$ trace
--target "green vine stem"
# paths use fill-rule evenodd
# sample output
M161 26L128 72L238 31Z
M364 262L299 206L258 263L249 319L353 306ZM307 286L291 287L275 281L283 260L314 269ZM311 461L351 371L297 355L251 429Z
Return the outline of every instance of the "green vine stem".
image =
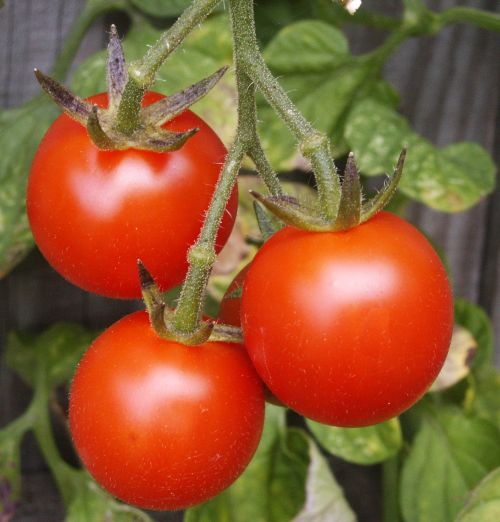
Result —
M176 334L183 336L194 335L199 331L204 299L209 276L216 257L215 250L215 238L228 200L235 184L241 162L246 154L250 155L272 195L281 195L281 188L276 175L270 166L264 153L257 132L257 118L254 83L244 69L245 46L244 39L238 31L242 30L241 26L236 27L238 13L231 8L231 21L233 33L234 56L238 96L238 120L237 137L227 156L198 240L188 252L189 268L170 329Z
M470 23L482 28L500 32L500 15L487 11L471 8L452 8L439 13L428 10L423 4L416 2L417 9L413 0L406 0L403 20L387 38L381 46L359 58L374 65L374 69L377 74L390 56L399 46L409 38L434 34L440 31L443 27L456 23Z
M269 163L261 144L260 139L255 128L255 138L250 145L248 152L249 156L253 162L260 176L270 192L274 196L278 196L282 195L282 188L279 182L279 179Z
M500 16L496 13L486 11L472 8L462 7L454 7L446 10L436 15L439 22L442 26L457 23L469 23L485 29L491 30L496 32L500 32Z
M253 3L248 0L230 0L229 4L232 29L238 93L238 127L236 140L228 155L211 203L199 238L188 253L189 269L181 293L171 328L174 334L185 335L193 334L199 330L203 304L209 275L215 259L215 237L226 205L234 185L241 161L246 153L250 155L267 185L273 195L281 194L278 181L266 158L257 135L257 118L255 102L255 87L259 88L290 128L301 144L304 155L310 160L317 177L320 206L325 217L335 217L340 198L340 184L334 164L327 136L317 132L296 108L268 69L259 51L255 29Z
M128 70L128 78L118 110L117 117L117 129L124 134L132 134L139 124L139 117L142 99L147 88L154 83L157 71L162 64L175 49L180 45L187 35L211 13L220 0L194 0L175 22L148 51L144 57L130 64Z
M299 142L304 155L310 162L317 180L319 205L323 216L326 220L331 220L336 216L340 194L340 185L330 148L329 138L324 134L315 130L299 111L270 71L265 62L259 50L256 34L253 7L253 3L246 0L230 0L229 4L230 8L232 28L234 43L238 45L239 67L250 77L272 107L282 119Z
M74 23L52 70L52 77L60 81L64 80L71 64L82 40L90 26L97 17L111 10L118 9L126 9L125 0L89 0L80 14Z
M216 258L215 247L215 238L228 200L235 184L240 165L245 153L244 144L237 137L227 156L199 237L195 244L190 248L188 253L189 269L182 288L178 304L175 312L173 324L167 325L174 335L180 335L189 345L189 336L198 334L207 283L211 270Z
M466 7L453 7L438 13L427 11L437 22L439 26L438 30L444 26L457 23L465 23L472 24L485 29L500 32L500 16L496 13L479 9ZM360 8L358 12L352 17L346 18L346 22L388 31L395 31L400 27L401 23L397 18L373 12Z
M47 373L41 364L37 371L37 376L31 407L36 413L32 428L45 461L48 465L56 482L58 488L63 498L65 505L68 505L72 493L70 480L68 482L68 466L62 459L56 445L51 424L48 406L50 395L50 389L46 379Z

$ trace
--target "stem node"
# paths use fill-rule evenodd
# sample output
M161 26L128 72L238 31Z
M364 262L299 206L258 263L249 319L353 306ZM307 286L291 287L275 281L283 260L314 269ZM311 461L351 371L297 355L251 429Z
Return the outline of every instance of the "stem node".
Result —
M207 245L201 245L195 244L189 249L188 254L188 260L190 264L202 267L211 266L215 262L216 258L216 254L214 248Z
M302 153L305 157L309 157L315 153L319 149L328 146L328 139L326 135L318 131L314 131L314 132L305 138L302 142L300 147Z

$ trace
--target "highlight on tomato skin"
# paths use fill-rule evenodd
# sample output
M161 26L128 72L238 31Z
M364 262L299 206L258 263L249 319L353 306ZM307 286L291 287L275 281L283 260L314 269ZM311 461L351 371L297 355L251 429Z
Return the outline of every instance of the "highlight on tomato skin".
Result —
M91 141L84 127L63 114L51 126L40 144L32 165L27 188L27 211L34 238L43 255L56 271L72 283L88 291L114 298L141 298L141 293L136 270L137 258L143 259L163 292L181 283L187 271L187 250L197 239L227 152L217 135L202 119L187 110L163 126L176 131L198 128L198 133L193 136L177 151L162 153L132 149L113 151L100 151ZM216 250L220 252L230 234L237 214L237 190L236 186L228 203L217 238ZM107 106L107 94L100 94L89 99L98 105ZM148 105L162 98L160 94L148 92L143 103Z
M346 427L364 426L378 423L402 413L422 396L437 376L447 355L453 326L453 305L451 288L443 265L426 238L409 223L387 212L381 212L369 221L348 231L333 233L314 233L287 227L274 234L257 253L246 276L242 292L241 315L244 343L258 373L275 396L290 408L307 417L322 423Z
M261 382L241 345L211 341L199 346L187 346L159 338L150 326L146 312L136 312L115 323L96 340L81 360L71 386L69 410L70 429L75 447L84 465L100 485L113 495L130 504L153 510L173 510L186 508L208 500L229 486L243 471L253 456L261 437L264 415L264 400Z

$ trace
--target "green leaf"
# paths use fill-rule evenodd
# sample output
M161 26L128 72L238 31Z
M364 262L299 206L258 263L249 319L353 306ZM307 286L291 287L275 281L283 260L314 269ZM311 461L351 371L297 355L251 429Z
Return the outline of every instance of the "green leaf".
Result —
M462 211L474 205L483 197L493 190L495 182L495 165L486 151L476 143L458 143L439 149L413 132L407 121L388 106L372 99L365 99L355 105L347 118L345 135L356 157L360 170L367 175L374 175L391 171L403 147L409 148L403 176L399 187L401 191L416 200L438 210L449 212Z
M148 14L157 17L173 17L181 14L184 10L191 2L191 0L130 0L134 6Z
M319 520L310 517L320 513L330 520L333 514L342 513L340 520L351 521L353 516L331 474L326 463L305 433L297 429L287 429L285 425L285 409L268 405L266 412L266 419L263 437L254 458L244 473L230 488L214 499L201 506L187 510L184 522L279 522Z
M500 465L500 431L493 425L485 420L466 417L459 408L447 407L437 412L430 409L423 414L421 427L413 443L402 470L401 490L401 505L405 522L451 522L464 504L468 493L488 472Z
M477 351L477 342L471 333L465 328L459 325L455 325L453 331L449 351L444 364L438 376L429 390L431 392L438 392L450 388L470 373L471 367Z
M268 406L266 410L266 419L263 435L258 449L252 461L241 477L227 490L221 495L201 506L188 510L185 517L185 522L211 522L215 520L222 522L246 522L250 520L254 522L278 522L289 520L298 513L304 503L305 497L303 486L307 471L308 450L307 442L302 439L299 431L294 429L289 436L285 426L285 410L277 407Z
M72 487L71 497L66 506L67 510L65 521L70 522L108 521L117 522L153 522L153 520L145 513L136 508L118 502L100 488L92 478L84 471L74 469L67 466L66 469L67 479Z
M500 372L491 366L485 366L481 371L479 376L475 376L473 380L473 385L469 392L472 396L472 410L474 414L481 418L486 419L493 423L500 429Z
M61 384L72 376L77 363L96 335L86 330L81 325L61 323L52 326L40 334L29 334L12 332L8 335L6 349L6 362L13 369L30 385L34 387L37 370L41 365L45 369L47 386L54 387Z
M493 336L493 332L490 319L482 308L464 299L457 299L455 302L455 322L470 331L477 343L478 349L473 364L473 370L477 370L489 364L492 360L494 348Z
M260 42L266 43L280 30L284 27L302 19L308 19L313 17L315 0L273 0L272 2L260 3L255 3L255 17L257 34Z
M356 517L343 496L343 491L332 476L327 460L321 454L314 443L310 440L309 447L309 455L310 459L308 473L306 481L306 501L304 507L292 522L330 522L334 521L349 522L356 522Z
M324 74L326 70L331 70L344 64L349 58L348 42L342 32L328 24L317 21L310 21L304 20L285 27L269 45L265 51L265 58L270 68L284 74L295 74L301 71L307 74L316 73Z
M232 63L232 43L227 16L220 14L212 17L192 33L183 44L182 49L173 54L159 70L154 90L168 95L186 87L213 73L221 67ZM231 141L235 133L237 119L236 106L237 97L234 72L230 69L208 95L192 106L192 110L205 120L216 132L227 146ZM101 51L89 57L78 67L73 78L72 87L78 95L85 97L106 90L106 51ZM162 34L146 22L142 20L134 22L122 43L127 61L138 59L146 52L147 46L153 44Z
M307 424L313 434L324 448L329 452L350 462L367 465L381 462L391 457L398 452L402 445L402 435L399 420L395 418L388 421L372 426L360 428L342 428L325 425L307 419Z
M45 132L58 113L56 106L45 96L35 98L18 108L0 111L0 188L0 278L4 277L26 255L33 245L33 241L26 214L25 196L26 184L32 160L39 143Z
M457 518L455 522L497 522L500 518L500 468L497 468L483 479L477 487L473 491L466 505Z
M369 96L379 99L381 103L393 103L397 98L392 90L373 70L368 64L350 55L346 38L341 31L331 25L320 21L306 20L288 26L278 33L265 50L264 56L271 70L279 79L282 86L305 117L319 130L327 133L332 139L334 153L338 156L348 151L343 135L344 122L353 104L358 100ZM259 98L259 108L260 130L264 146L271 162L277 170L290 170L296 168L307 168L297 149L294 139L275 113L263 100Z

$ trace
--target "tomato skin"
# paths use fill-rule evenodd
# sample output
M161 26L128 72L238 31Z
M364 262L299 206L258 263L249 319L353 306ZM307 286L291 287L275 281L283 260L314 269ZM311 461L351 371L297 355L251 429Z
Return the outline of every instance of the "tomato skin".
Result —
M70 427L74 443L83 463L98 482L112 494L128 503L145 508L161 510L180 509L205 501L229 486L243 471L257 448L263 427L264 405L262 386L243 348L236 344L213 342L191 347L160 339L151 328L146 312L136 312L117 322L100 336L85 354L78 367L71 387L69 411Z
M247 273L250 267L250 264L246 264L237 274L227 289L220 305L218 316L218 320L225 324L240 327L241 325L240 311L241 305L241 296L231 296L235 291L243 288L244 281Z
M35 241L47 260L62 276L83 289L110 297L123 298L139 298L141 294L135 261L140 257L163 291L181 283L187 270L186 252L198 236L227 151L215 133L198 117L188 110L166 124L165 128L177 131L199 128L199 132L188 140L180 150L168 153L158 153L133 149L121 151L100 151L91 141L84 127L63 114L52 125L41 142L31 168L27 193L27 211ZM237 192L235 188L227 206L217 240L217 252L224 245L232 229L237 211ZM107 94L100 94L89 99L103 108L107 103ZM144 104L148 105L164 97L156 93L147 93Z
M225 293L221 302L218 315L218 322L228 325L239 327L241 327L241 317L240 313L241 305L241 296L231 296L235 291L243 288L244 281L247 273L251 265L247 264L241 269L230 284ZM264 394L266 402L279 406L284 407L284 404L275 397L267 387L268 386L263 385Z
M241 317L245 345L259 375L279 400L305 416L322 423L348 427L376 424L401 413L421 397L439 373L448 352L453 323L453 309L451 289L442 263L424 236L406 221L383 211L367 222L351 230L335 233L312 233L288 227L276 233L258 252L245 279L241 308Z

